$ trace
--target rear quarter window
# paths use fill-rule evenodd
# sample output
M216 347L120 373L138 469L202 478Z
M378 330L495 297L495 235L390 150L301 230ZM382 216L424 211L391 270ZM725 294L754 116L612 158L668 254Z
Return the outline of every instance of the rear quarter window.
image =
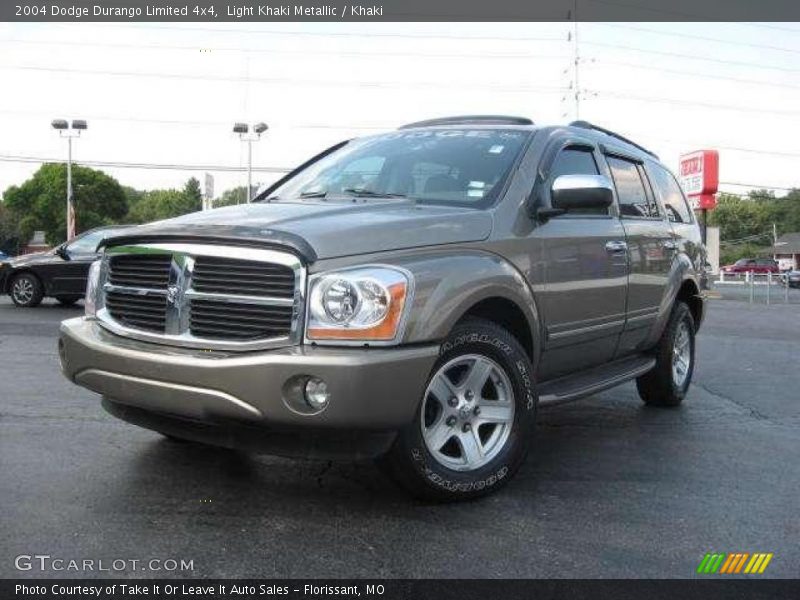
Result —
M692 211L682 190L673 175L659 164L655 163L651 163L648 167L648 172L655 190L665 209L670 222L686 224L693 222Z

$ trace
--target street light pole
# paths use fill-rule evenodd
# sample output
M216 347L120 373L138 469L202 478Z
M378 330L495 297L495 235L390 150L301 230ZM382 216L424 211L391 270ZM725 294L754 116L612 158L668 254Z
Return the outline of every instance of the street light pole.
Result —
M248 148L248 164L247 177L248 181L247 194L247 203L251 202L252 198L252 145L253 141L251 138L247 140Z
M75 236L75 232L76 226L75 222L74 201L72 183L72 136L67 136L68 148L67 175L67 240L68 240Z
M252 186L252 143L260 140L261 134L268 130L267 124L262 122L256 123L252 125L252 133L249 125L245 123L240 123L236 122L233 127L233 132L239 134L240 140L247 143L248 147L247 185L247 203L251 202L253 193Z
M87 130L87 122L84 120L72 120L71 126L65 119L57 119L52 121L51 126L59 132L60 137L66 138L68 143L67 172L67 189L66 198L67 202L66 227L67 240L76 236L76 223L72 179L72 146L73 138L80 137L82 131Z

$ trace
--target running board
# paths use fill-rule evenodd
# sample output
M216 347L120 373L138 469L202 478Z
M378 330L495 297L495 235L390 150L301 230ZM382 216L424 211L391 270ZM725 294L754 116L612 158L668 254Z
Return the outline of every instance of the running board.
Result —
M633 357L622 359L542 383L538 388L539 396L539 406L545 407L572 401L597 393L635 378L651 370L655 365L655 358L639 355Z

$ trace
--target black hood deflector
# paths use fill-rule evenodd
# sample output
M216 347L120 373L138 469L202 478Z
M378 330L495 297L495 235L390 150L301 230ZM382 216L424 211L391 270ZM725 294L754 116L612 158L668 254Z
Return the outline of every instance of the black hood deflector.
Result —
M307 265L317 261L317 255L313 248L301 237L292 233L273 229L269 229L221 225L207 225L188 227L166 227L162 225L151 228L146 226L138 227L122 235L111 237L102 241L97 249L131 244L167 242L178 243L196 243L200 242L238 246L264 248L290 252L298 257Z

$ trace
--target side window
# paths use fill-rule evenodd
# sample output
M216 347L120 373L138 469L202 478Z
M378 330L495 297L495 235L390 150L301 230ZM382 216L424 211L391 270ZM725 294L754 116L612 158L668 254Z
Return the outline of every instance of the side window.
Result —
M599 171L592 152L587 150L575 148L568 148L560 152L553 164L552 169L552 179L561 175L574 174L587 174L598 175Z
M551 180L562 175L584 174L593 175L599 175L600 173L592 152L588 150L579 148L566 148L559 153L555 160L551 169ZM608 209L602 208L601 209L571 210L569 214L581 214L608 215Z
M692 222L692 212L684 195L679 185L672 174L659 165L652 165L649 170L653 180L654 186L666 210L668 218L670 222L687 224Z
M621 217L659 218L659 212L657 204L647 194L639 166L634 162L614 156L607 157L617 191Z

